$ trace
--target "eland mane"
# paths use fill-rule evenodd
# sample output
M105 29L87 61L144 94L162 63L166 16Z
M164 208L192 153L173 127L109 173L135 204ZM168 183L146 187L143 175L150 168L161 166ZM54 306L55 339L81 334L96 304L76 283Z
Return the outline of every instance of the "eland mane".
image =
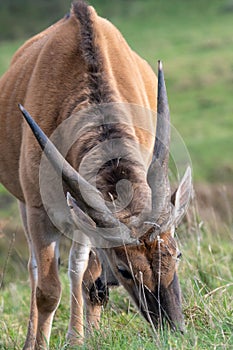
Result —
M89 7L87 7L85 2L80 1L73 4L73 12L80 24L80 42L81 54L86 66L87 76L87 81L85 87L85 92L83 98L83 100L90 104L108 103L114 101L113 96L113 92L109 85L107 77L104 69L104 65L103 58L101 54L101 50L96 42L95 34L94 25L91 12Z
M86 68L86 82L83 94L79 99L78 104L85 108L89 106L116 102L113 91L109 84L104 65L104 60L99 46L96 39L96 35L90 9L85 2L80 1L73 4L72 10L80 24L80 45L82 57L84 60ZM147 192L145 183L142 190L139 188L143 181L139 177L138 171L141 165L136 154L132 157L131 153L129 162L120 158L111 160L105 163L100 167L97 179L97 187L103 195L106 200L110 200L109 193L115 199L117 198L116 185L119 180L126 179L133 183L137 183L137 189L128 209L124 215L130 215L138 214L143 206L138 204L147 200ZM118 106L114 106L112 112L119 115L117 122L105 124L105 117L101 109L90 110L90 115L86 116L89 127L81 137L74 151L81 161L85 155L100 143L121 138L122 144L125 143L125 150L131 149L130 143L131 139L137 141L135 133L132 134L132 130L126 125L126 121L122 117L123 112L118 110ZM97 158L92 160L98 164L101 155L97 154ZM92 123L92 119L95 124L99 121L98 126L93 128ZM77 100L74 106L77 107Z

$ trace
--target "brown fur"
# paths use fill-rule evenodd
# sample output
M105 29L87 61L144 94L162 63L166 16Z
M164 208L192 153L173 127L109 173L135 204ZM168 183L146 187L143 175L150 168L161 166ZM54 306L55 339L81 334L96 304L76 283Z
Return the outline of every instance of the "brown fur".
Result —
M41 151L31 131L24 122L17 107L18 102L23 104L48 137L65 120L71 115L93 105L104 103L124 102L137 105L149 110L156 111L157 79L149 65L130 48L118 30L108 21L98 16L93 8L78 0L72 7L71 15L63 19L26 42L17 52L13 58L9 69L0 80L0 181L21 203L21 212L30 251L29 269L32 289L30 318L27 337L24 349L45 348L50 336L51 323L61 295L61 288L58 275L58 258L57 250L60 234L50 221L43 207L40 195L39 178L38 170L41 158ZM177 248L170 232L161 234L161 241L150 242L146 235L139 246L120 247L106 250L107 261L105 256L100 264L100 254L90 258L88 269L89 248L74 242L71 250L69 271L71 282L71 315L68 336L71 344L78 344L84 336L83 325L83 306L82 287L84 290L87 308L87 321L97 327L100 315L101 305L104 299L98 298L101 294L103 269L110 264L112 272L129 292L147 319L148 315L139 303L139 290L144 284L147 289L149 307L153 308L155 295L158 294L158 262L161 256L161 282L166 294L166 288L173 288L173 280L176 269L175 263ZM110 191L114 199L117 195L115 186L119 180L126 179L133 183L134 195L133 200L123 213L119 214L119 218L126 223L132 215L138 215L150 196L150 190L146 180L148 166L153 148L156 123L155 113L138 115L128 113L130 123L126 125L119 116L119 123L107 126L103 124L93 130L93 122L102 118L98 111L89 116L79 140L73 145L68 155L69 162L77 171L83 157L95 146L106 140L110 141L120 137L124 148L129 151L129 161L116 158L98 168L99 158L95 158L96 166L99 170L97 178L97 186L108 201ZM139 158L140 152L129 145L132 140L141 145L150 156ZM157 309L152 316L154 324L159 324ZM147 132L143 127L147 117L151 128ZM182 323L182 313L175 321ZM119 272L122 264L127 271Z

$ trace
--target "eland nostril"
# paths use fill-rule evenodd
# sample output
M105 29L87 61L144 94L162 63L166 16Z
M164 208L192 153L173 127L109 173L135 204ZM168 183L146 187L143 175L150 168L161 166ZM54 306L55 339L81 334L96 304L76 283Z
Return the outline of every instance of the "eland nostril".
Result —
M168 320L168 321L170 325L172 333L173 332L180 332L183 336L186 332L185 326L183 321L181 322L172 322Z
M177 331L179 331L183 336L186 332L186 331L185 327L184 322L178 326L177 327Z
M186 329L185 328L181 328L180 330L179 328L180 333L183 335L186 333Z

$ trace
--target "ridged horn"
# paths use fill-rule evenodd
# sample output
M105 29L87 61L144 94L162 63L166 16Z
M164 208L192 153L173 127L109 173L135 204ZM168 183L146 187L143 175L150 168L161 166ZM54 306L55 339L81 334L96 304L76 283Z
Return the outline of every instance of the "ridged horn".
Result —
M170 186L168 176L169 151L170 145L170 117L168 101L162 63L161 61L158 61L158 86L157 109L157 120L155 144L154 145L152 160L148 171L147 178L148 183L152 191L152 213L153 219L157 220L161 215L168 214L170 202Z
M106 206L100 192L83 178L64 158L61 154L45 134L34 120L29 113L23 106L19 104L19 107L25 119L30 127L40 146L43 151L50 162L58 173L62 175L63 179L67 185L75 194L85 193L85 200L87 200L87 204L97 210L102 211L110 211Z
M129 242L132 242L129 229L122 223L117 219L114 216L110 210L106 205L104 200L100 192L83 178L65 159L33 119L26 109L19 103L19 107L24 117L31 129L39 144L41 148L52 165L59 175L61 174L64 181L70 190L78 197L82 196L87 206L94 209L89 210L92 214L94 220L98 220L104 227L118 227L121 232L125 234L125 237L129 236ZM127 243L127 240L124 242Z

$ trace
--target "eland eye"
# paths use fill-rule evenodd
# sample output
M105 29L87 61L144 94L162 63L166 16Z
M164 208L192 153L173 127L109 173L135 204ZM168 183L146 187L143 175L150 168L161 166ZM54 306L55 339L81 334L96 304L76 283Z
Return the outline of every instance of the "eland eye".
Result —
M121 266L118 266L117 268L119 273L121 274L123 278L128 279L132 279L132 275L128 270Z
M180 252L178 252L177 257L177 259L181 259L182 257L182 253Z

